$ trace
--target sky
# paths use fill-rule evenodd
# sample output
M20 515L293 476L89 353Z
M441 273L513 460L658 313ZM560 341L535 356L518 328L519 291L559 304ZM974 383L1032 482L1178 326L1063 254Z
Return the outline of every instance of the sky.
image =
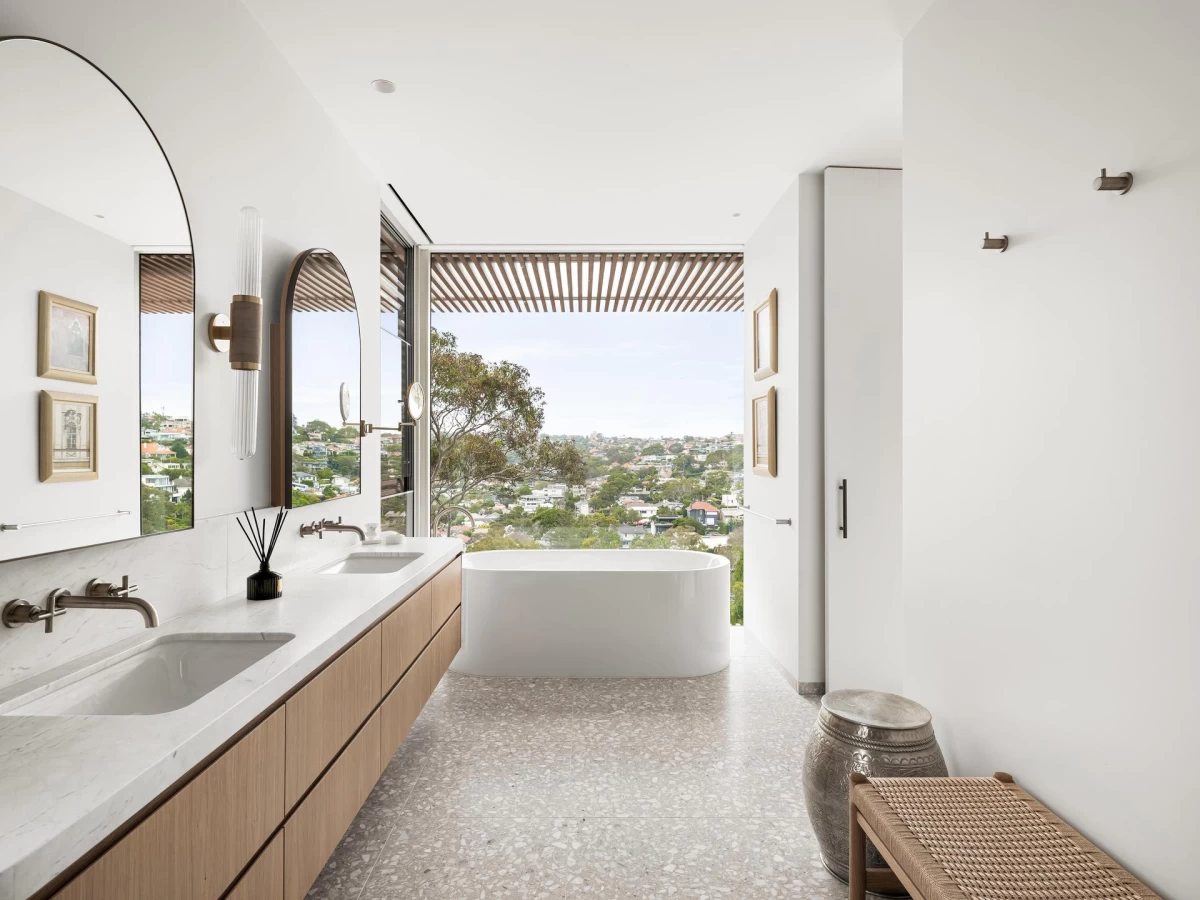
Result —
M490 361L506 360L527 367L531 383L545 391L546 434L600 434L651 437L691 435L712 436L743 432L743 316L739 313L577 313L433 314L433 327L457 335L460 349L474 351Z
M167 415L191 418L193 393L192 382L193 362L194 316L180 314L141 314L141 407L145 412L163 412Z

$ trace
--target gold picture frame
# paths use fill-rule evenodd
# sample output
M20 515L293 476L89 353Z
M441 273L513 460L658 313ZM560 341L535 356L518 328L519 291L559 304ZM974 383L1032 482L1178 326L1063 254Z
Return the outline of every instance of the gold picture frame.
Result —
M39 291L38 377L43 377L92 384L97 383L96 370L96 327L97 307L44 291Z
M98 450L98 396L48 391L42 390L40 394L39 460L40 482L56 482L94 480L99 477Z
M753 398L751 402L752 434L752 471L757 474L776 478L777 470L776 433L776 390L773 386L763 395Z
M762 380L778 373L778 329L777 325L778 303L777 289L772 289L767 299L753 310L753 380Z

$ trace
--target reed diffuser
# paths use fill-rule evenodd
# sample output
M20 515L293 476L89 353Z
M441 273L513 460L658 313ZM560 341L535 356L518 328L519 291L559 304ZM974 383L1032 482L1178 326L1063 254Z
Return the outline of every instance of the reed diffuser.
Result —
M242 514L246 521L244 526L241 519L236 520L239 526L250 543L260 566L258 571L247 578L246 596L248 600L254 601L280 598L282 594L282 577L270 569L270 560L287 516L287 511L281 507L277 513L269 540L267 538L267 519L258 520L255 508L251 507L250 511Z

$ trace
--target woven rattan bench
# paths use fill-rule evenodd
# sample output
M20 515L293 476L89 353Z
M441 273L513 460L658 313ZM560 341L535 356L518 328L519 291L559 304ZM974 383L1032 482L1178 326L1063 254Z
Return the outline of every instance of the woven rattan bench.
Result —
M850 900L863 900L866 890L907 890L915 900L1141 900L1159 897L1001 772L990 778L870 778L857 773L850 775ZM866 869L865 839L869 838L891 869Z

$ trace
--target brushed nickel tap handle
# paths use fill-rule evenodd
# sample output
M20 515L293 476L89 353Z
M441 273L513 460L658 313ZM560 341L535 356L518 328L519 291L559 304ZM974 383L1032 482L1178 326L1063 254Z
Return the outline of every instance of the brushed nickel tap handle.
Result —
M14 628L20 625L41 622L45 621L45 629L46 633L52 633L54 618L67 612L66 608L58 608L55 602L55 598L58 592L50 594L45 609L37 607L27 601L20 599L9 601L4 607L0 617L5 627Z
M138 585L129 583L129 576L124 574L120 588L109 582L104 582L94 579L88 582L85 592L85 596L94 597L126 597L138 589Z

